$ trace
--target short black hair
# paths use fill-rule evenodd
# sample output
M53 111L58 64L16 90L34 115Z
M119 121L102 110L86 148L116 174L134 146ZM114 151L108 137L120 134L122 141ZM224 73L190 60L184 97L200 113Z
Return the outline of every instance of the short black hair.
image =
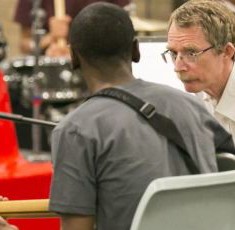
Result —
M131 57L132 46L134 37L134 30L132 22L128 14L125 10L118 6L110 3L100 2L91 4L84 8L74 19L71 26L70 31L70 43L71 47L75 53L79 52L81 56L89 62L93 63L98 60L106 60L110 58L117 58L126 60Z

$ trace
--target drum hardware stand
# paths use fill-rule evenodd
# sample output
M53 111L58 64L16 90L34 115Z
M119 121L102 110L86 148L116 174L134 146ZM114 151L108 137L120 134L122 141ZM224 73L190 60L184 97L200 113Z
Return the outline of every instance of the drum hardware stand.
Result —
M40 110L42 102L41 90L37 80L38 80L39 76L39 58L41 54L40 43L41 37L45 34L45 30L41 28L43 28L43 24L45 20L46 12L42 9L40 8L41 4L41 0L32 0L33 7L31 13L33 18L32 29L32 33L34 40L34 46L35 44L34 51L35 63L33 75L32 99L33 117L35 119L39 119L40 117ZM33 152L35 155L35 157L40 153L41 149L41 127L34 125L32 127L32 136Z
M19 114L14 114L10 113L0 112L0 119L10 120L13 121L23 123L37 125L39 125L47 127L54 128L57 124L57 123L49 121L47 121L36 119L31 118L23 116Z
M19 114L14 114L10 113L0 112L0 119L8 120L16 122L28 124L36 126L43 126L52 129L57 125L57 123L49 121L42 120L25 117ZM51 159L50 155L46 154L44 154L36 155L36 158L35 155L36 154L30 154L26 153L28 154L24 154L27 160L33 162L43 162L51 160Z
M3 31L2 25L0 23L0 62L5 59L6 55L6 48L7 44Z

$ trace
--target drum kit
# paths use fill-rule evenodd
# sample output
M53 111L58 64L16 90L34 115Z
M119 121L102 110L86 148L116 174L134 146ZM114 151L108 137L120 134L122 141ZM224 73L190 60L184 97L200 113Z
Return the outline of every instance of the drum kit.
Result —
M41 56L38 51L36 46L34 55L28 56L17 57L7 61L1 61L0 66L4 73L4 80L7 82L11 99L13 113L20 114L24 116L43 119L58 123L66 114L72 110L88 95L86 86L80 75L72 70L70 58L64 57L57 57ZM131 16L132 21L137 34L146 34L148 35L152 33L165 30L168 24L159 21L139 18L135 16ZM32 127L29 125L16 124L17 131L19 142L21 148L31 149L34 141L32 136ZM33 21L38 24L33 24L32 29L32 33L36 43L39 44L41 33L41 19L36 17ZM40 142L42 142L42 150L50 150L50 145L47 131L43 131L39 136L44 136ZM59 17L64 14L64 3L61 5L55 6L55 15ZM34 17L42 16L43 14L37 12L39 6L35 3L39 1L34 1ZM40 101L40 108L35 107L35 102ZM5 47L6 43L4 40L1 47ZM0 53L6 53L1 51L6 51L1 48ZM55 3L62 2L64 1L55 1Z
M9 61L2 62L0 67L4 74L4 79L7 84L10 95L13 113L29 117L33 117L33 102L35 86L36 85L40 92L36 97L41 101L40 112L40 118L43 119L55 122L59 122L66 114L77 106L87 95L86 85L78 73L72 70L70 60L62 57L57 58L53 58L42 56L39 59L39 70L36 76L34 73L35 57L31 56L27 56L25 57L20 57L14 58ZM31 148L31 131L30 125L16 124L17 132L20 146L27 149ZM42 140L42 150L47 151L49 150L49 145L48 140ZM49 135L46 131L42 131L42 135L47 136ZM25 139L26 135L28 136L27 141Z

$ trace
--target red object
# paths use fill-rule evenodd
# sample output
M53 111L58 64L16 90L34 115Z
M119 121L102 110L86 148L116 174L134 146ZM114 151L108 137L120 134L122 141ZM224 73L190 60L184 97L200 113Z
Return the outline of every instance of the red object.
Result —
M19 151L16 133L14 123L10 121L0 119L0 195L6 196L11 200L43 199L47 199L49 196L50 184L52 173L52 166L51 162L30 162L23 158ZM9 222L18 226L20 230L40 230L44 229L57 230L61 229L60 228L59 218L41 218L37 219L15 219L9 220ZM0 71L0 112L4 112L11 113L10 99L7 86L3 79L3 75Z
M15 162L16 158L19 154L18 150L18 146L15 129L14 124L10 121L0 120L0 141L1 146L0 159L0 163L4 163L8 165L10 167ZM0 111L2 112L6 112L11 113L10 99L9 96L5 82L3 80L3 76L1 72L0 73Z

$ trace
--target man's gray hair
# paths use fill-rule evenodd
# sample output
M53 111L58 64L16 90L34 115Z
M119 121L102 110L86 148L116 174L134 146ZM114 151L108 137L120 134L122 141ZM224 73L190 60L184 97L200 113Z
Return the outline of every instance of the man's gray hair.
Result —
M233 12L227 7L217 0L190 0L185 3L175 10L172 14L169 21L169 29L173 22L177 26L187 28L193 26L197 26L201 28L208 42L213 46L214 46L215 50L219 53L228 42L230 42L235 45L235 16Z

